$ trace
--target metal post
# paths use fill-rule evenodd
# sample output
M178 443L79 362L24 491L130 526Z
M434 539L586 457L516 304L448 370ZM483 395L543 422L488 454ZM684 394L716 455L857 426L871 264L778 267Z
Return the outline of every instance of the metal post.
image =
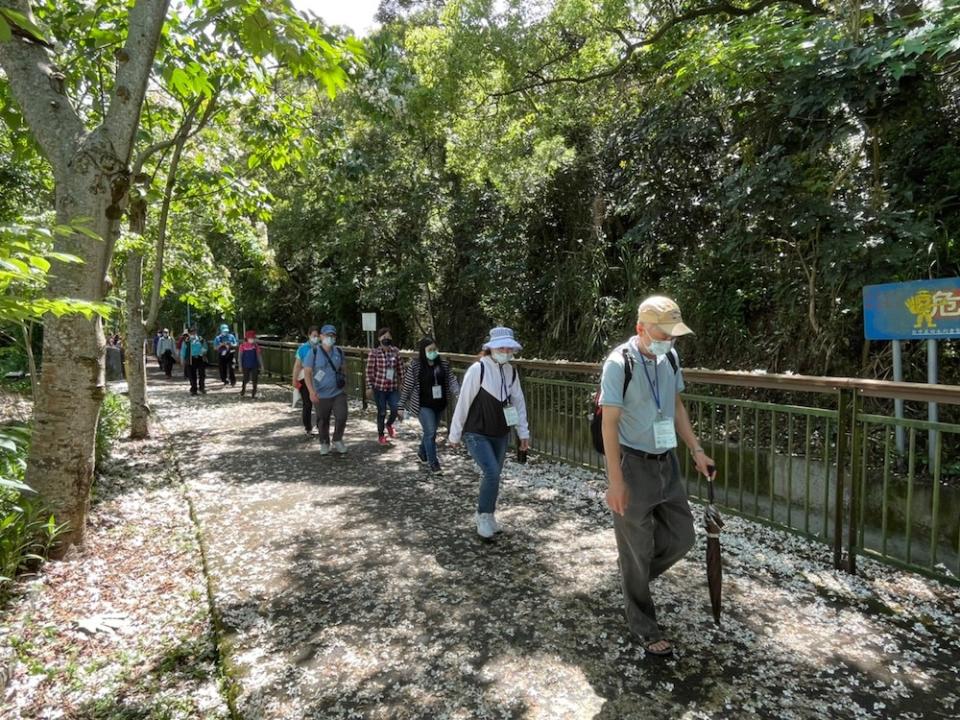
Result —
M866 431L862 431L858 417L861 409L861 396L859 392L854 391L851 406L851 468L849 518L847 549L847 571L852 574L856 574L856 555L862 515L860 507L864 500L860 493L861 474L863 470L862 466L861 449L862 444L866 442Z
M927 343L928 367L928 384L937 384L938 380L938 363L937 340L932 339L928 339ZM937 449L936 447L937 431L932 429L928 431L928 455L929 463L928 467L931 472L936 463L936 457ZM938 406L936 402L930 402L928 405L928 420L931 422L938 422Z
M833 558L834 569L842 570L843 531L844 511L844 483L845 467L847 460L847 439L850 405L850 391L840 389L838 393L837 411L837 419L836 472L836 477L834 517ZM829 435L824 439L829 448ZM825 519L828 515L828 509L824 507Z
M900 340L892 340L893 362L893 378L895 382L903 382L902 345ZM898 422L895 426L895 436L896 450L898 455L903 455L906 446L905 441L905 430ZM901 399L894 399L895 412L895 416L898 421L903 419L904 415L904 401Z

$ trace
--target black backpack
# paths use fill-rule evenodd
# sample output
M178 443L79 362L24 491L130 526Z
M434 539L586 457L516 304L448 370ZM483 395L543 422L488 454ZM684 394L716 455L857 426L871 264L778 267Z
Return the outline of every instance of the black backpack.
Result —
M594 403L593 412L589 415L591 437L595 451L603 456L604 450L602 431L602 414L603 408L600 403L601 391L599 387L594 397ZM633 358L625 347L622 351L624 361L624 379L622 396L625 398L628 386L632 378L633 370ZM679 358L674 348L667 353L667 358L674 372L678 372L679 364Z

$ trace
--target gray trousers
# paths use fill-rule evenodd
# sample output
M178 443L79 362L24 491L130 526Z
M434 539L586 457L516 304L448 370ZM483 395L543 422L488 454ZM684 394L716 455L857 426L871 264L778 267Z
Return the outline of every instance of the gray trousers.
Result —
M319 433L319 442L326 444L330 444L330 421L332 412L334 419L334 431L333 438L334 442L342 440L348 416L348 405L345 393L341 393L333 398L322 398L315 404L316 412L316 420Z
M671 453L663 460L649 459L630 454L622 449L622 469L628 492L628 503L624 515L613 514L627 621L630 629L648 644L663 638L656 620L656 612L648 584L668 569L685 555L695 543L693 519L675 453Z

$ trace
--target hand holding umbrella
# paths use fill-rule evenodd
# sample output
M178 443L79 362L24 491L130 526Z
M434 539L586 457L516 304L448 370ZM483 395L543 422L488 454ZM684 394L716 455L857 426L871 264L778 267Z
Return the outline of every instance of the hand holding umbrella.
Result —
M708 465L708 502L704 512L704 520L707 537L707 548L706 555L708 586L714 620L716 624L720 625L722 575L721 552L719 537L724 524L720 515L714 504L714 480L717 468L713 465Z

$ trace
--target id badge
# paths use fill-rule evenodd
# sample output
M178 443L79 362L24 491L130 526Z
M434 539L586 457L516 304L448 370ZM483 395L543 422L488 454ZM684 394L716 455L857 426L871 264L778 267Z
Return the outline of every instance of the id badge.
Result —
M385 376L387 381L393 381L395 377L395 368L388 368L385 372Z
M674 421L670 419L656 421L653 426L656 448L665 450L675 448L677 445L676 431Z
M436 400L442 399L442 385L432 385L432 398Z
M315 371L314 378L317 383L323 382L322 381L325 376L325 372L321 367Z
M519 425L519 416L517 408L511 405L508 405L503 408L505 420L509 427L513 427Z

